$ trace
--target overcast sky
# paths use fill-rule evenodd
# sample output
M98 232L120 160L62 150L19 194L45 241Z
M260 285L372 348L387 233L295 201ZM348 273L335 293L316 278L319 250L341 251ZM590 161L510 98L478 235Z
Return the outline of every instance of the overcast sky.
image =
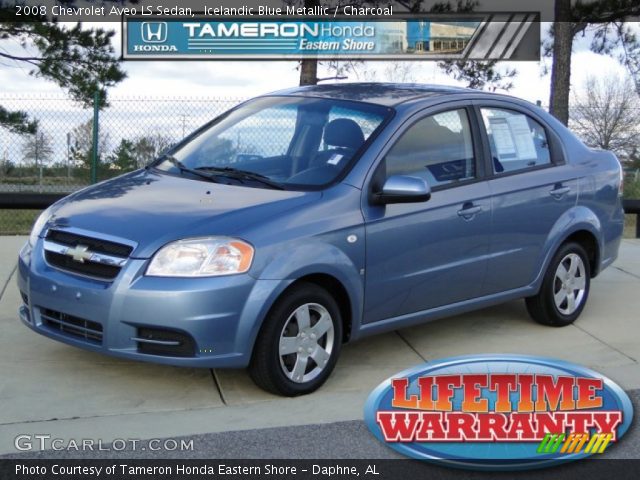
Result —
M118 96L215 96L243 98L297 85L298 79L297 62L281 62L277 61L263 62L247 61L225 62L212 61L208 62L136 62L123 62L128 78L111 90L109 95ZM542 76L543 64L538 62L503 62L503 68L516 68L518 72L511 94L533 102L540 100L546 105L549 97L549 76ZM576 41L572 63L572 85L578 89L588 75L603 75L613 73L624 73L625 69L614 59L589 52L587 38ZM7 93L61 93L56 84L24 75L29 70L23 65L15 65L0 61L0 94ZM438 69L434 61L414 61L410 74L417 81L423 83L456 84L456 82ZM376 72L375 81L398 81L389 74L384 62L368 62L364 69L370 72ZM114 40L118 54L120 53L120 25L100 23L93 26L108 26L117 30ZM0 49L15 51L22 48L13 41L0 41ZM362 80L363 76L350 75L349 81ZM543 23L543 36L548 27Z

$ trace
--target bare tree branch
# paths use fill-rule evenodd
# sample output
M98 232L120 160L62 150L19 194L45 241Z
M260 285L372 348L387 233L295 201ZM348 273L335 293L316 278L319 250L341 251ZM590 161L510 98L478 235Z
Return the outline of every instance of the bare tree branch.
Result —
M571 127L589 146L613 151L621 158L627 158L640 147L640 99L634 89L632 80L628 77L623 77L616 75L610 75L602 78L589 77L581 90L573 95L571 110Z

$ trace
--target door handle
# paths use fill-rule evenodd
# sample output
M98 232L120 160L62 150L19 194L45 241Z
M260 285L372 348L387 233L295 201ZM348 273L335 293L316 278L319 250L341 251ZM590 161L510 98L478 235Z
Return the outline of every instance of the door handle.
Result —
M462 217L466 220L469 220L482 211L482 207L478 206L470 206L457 211L458 216Z
M559 199L571 191L571 188L566 186L558 186L549 192L550 195L557 199Z

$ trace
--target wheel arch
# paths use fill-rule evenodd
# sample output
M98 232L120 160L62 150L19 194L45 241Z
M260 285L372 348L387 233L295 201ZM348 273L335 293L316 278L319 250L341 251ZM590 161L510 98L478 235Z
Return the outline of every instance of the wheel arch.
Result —
M324 272L316 272L302 275L290 282L280 290L270 303L263 316L260 320L260 324L258 331L262 328L264 321L268 316L278 301L285 295L300 284L307 283L312 283L324 289L333 296L340 310L343 329L343 336L342 340L345 344L351 337L351 332L353 327L354 309L353 303L346 286L337 276Z
M326 264L310 265L297 271L291 272L285 279L263 280L257 282L263 285L254 289L254 295L251 295L250 306L246 306L242 316L244 328L238 330L236 341L242 350L246 352L248 357L252 356L255 344L266 319L280 298L296 286L304 282L314 283L325 289L334 296L339 306L342 319L343 333L343 342L349 341L358 335L364 295L364 288L361 280L357 274L349 270L334 268Z
M602 225L597 215L590 209L583 206L577 206L567 211L558 219L547 238L539 264L540 268L532 284L535 291L539 290L546 271L552 258L561 246L568 241L576 241L585 247L590 256L589 260L592 279L600 272L601 253L603 249L602 238Z
M300 277L285 289L278 298L285 294L289 290L302 283L312 283L324 289L333 296L337 303L339 308L342 321L343 333L342 341L345 343L350 339L353 322L353 310L350 297L346 288L338 278L326 273L313 273Z
M582 229L573 232L562 241L560 245L571 242L574 242L582 246L585 250L588 256L591 278L595 278L599 274L599 269L601 254L600 248L596 237L590 230Z

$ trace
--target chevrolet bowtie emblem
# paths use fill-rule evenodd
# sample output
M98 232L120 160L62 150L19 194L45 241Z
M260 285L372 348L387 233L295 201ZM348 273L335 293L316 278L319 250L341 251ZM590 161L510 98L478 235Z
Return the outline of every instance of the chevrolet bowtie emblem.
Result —
M83 263L88 260L91 260L93 254L87 250L89 247L80 244L72 248L66 249L65 255L72 257L73 260L78 262Z

